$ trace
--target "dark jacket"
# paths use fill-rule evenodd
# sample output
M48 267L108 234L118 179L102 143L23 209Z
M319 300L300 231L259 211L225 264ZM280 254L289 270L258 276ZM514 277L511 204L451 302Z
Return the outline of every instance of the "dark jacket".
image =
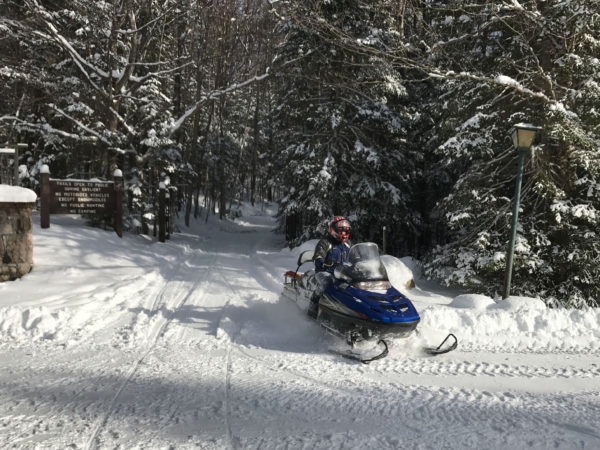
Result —
M333 273L336 265L349 261L349 250L351 246L351 241L341 242L328 235L328 236L320 240L317 244L314 255L315 267L316 272L325 271Z

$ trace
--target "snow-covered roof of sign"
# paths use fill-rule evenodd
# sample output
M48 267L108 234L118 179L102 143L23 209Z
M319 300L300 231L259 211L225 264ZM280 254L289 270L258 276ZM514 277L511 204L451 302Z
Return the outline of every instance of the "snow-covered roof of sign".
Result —
M16 186L12 186L8 185L0 184L0 203L32 203L36 201L37 197L36 193L29 189Z

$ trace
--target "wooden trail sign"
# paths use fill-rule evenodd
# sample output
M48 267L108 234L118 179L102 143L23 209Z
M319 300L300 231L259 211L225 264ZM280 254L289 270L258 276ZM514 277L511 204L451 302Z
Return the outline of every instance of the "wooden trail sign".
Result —
M114 182L104 182L73 180L67 180L49 179L51 196L50 214L93 214L97 213L108 214L112 213L114 202Z
M41 228L48 228L50 224L50 214L100 214L113 216L115 232L122 238L122 204L123 184L122 173L118 169L113 173L114 181L70 180L50 179L48 167L44 166L40 172L41 194Z

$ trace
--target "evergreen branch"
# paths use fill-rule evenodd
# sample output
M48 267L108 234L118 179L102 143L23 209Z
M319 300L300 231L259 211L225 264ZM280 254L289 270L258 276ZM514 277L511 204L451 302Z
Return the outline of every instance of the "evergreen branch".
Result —
M47 123L39 124L41 123L34 123L23 120L15 116L9 116L5 115L0 117L0 121L13 121L13 124L17 122L22 126L37 130L43 132L54 134L64 137L72 139L78 141L89 141L93 142L97 140L96 136L87 138L77 134L69 133L63 130L56 129Z
M523 86L519 83L517 81L500 76L496 76L495 78L488 77L468 72L460 72L448 71L444 72L430 67L428 70L428 74L431 78L452 79L467 79L484 83L490 85L504 86L527 96L541 100L547 104L555 104L557 103L541 92L537 92Z
M111 143L97 132L93 130L86 126L78 120L63 111L54 104L50 104L49 107L64 117L70 120L74 123L80 128L90 134L94 136L99 140L107 145L111 145Z

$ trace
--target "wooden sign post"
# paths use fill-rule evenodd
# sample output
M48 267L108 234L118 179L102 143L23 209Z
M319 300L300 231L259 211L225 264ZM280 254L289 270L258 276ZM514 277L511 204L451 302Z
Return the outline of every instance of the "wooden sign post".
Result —
M18 185L18 149L12 148L0 148L0 184Z
M165 227L166 223L165 210L166 190L166 186L164 182L159 182L159 203L158 214L159 236L159 242L165 242L166 236Z
M51 179L48 166L44 165L40 171L41 195L41 228L48 228L50 224L50 214L102 214L112 216L116 233L122 238L122 206L123 184L122 172L118 169L113 173L114 181L109 182L84 180L58 179Z
M49 176L50 174L48 165L43 165L40 170L40 186L41 184L40 203L41 228L49 228L50 224L50 187Z
M122 208L123 190L124 192L123 178L121 170L117 169L113 172L114 194L114 209L113 213L114 221L114 229L118 236L122 238L123 231Z

